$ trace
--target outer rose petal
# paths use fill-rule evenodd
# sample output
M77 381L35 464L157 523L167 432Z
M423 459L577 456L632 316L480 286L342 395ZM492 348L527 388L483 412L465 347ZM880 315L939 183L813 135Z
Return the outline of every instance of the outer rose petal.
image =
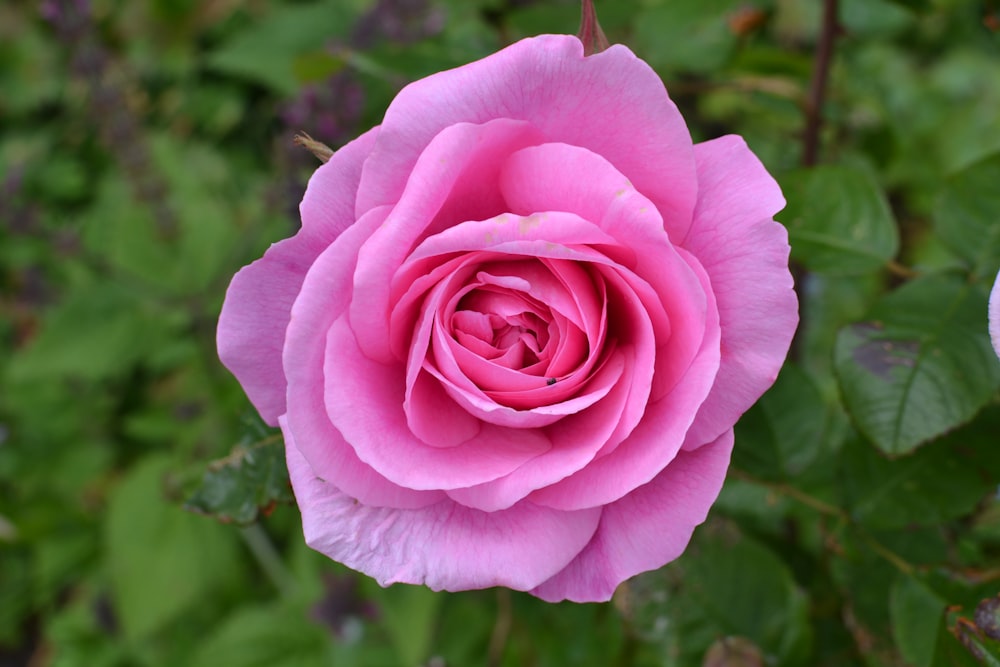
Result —
M339 150L313 174L300 208L304 226L297 235L273 245L262 258L238 272L229 286L217 328L217 346L221 361L237 378L266 423L275 427L279 415L285 412L285 380L282 368L282 350L292 305L299 292L306 273L319 254L345 229L354 223L354 199L363 163L372 148L378 131L376 127Z
M731 428L714 442L691 452L682 452L654 480L604 508L599 527L593 539L568 567L530 593L551 602L567 599L578 602L607 601L622 581L641 572L657 568L676 558L684 551L695 527L704 521L723 484L733 444L733 432Z
M486 512L468 509L448 500L417 510L374 508L359 503L330 484L319 479L291 441L285 449L291 480L302 515L304 536L308 545L333 559L375 578L382 586L398 582L426 585L435 590L465 590L499 586L528 591L562 570L589 543L600 521L601 509L561 512L524 502L506 511Z
M991 293L989 305L989 330L993 345L996 352L1000 357L1000 274L999 272L997 278Z
M784 200L776 183L739 136L730 135L696 145L695 152L698 166L699 196L691 232L682 245L698 259L708 274L717 301L722 332L720 368L713 387L687 437L686 448L696 447L713 440L731 427L774 381L783 363L798 321L797 300L788 266L789 249L786 229L771 217L784 206Z
M683 238L689 227L697 190L689 131L655 71L620 44L584 59L581 41L572 36L546 35L521 41L469 66L435 74L410 85L401 91L387 110L371 160L366 164L358 197L358 214L378 205L397 202L420 153L442 129L459 122L483 123L496 118L525 120L541 131L546 140L582 146L606 158L660 209L672 238Z
M422 507L439 501L445 495L439 491L418 491L393 484L359 460L353 449L331 423L325 412L323 367L327 333L333 321L346 308L349 293L345 286L350 284L358 247L384 219L389 207L383 207L369 212L348 229L318 257L308 273L292 309L283 356L283 366L288 385L288 410L281 421L286 440L295 441L318 474L366 505L405 508Z

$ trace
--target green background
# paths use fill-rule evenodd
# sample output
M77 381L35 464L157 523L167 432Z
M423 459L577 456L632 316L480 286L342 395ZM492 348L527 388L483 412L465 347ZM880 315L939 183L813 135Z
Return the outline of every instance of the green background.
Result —
M698 141L734 131L744 136L784 188L789 205L778 217L789 229L803 322L778 383L740 422L732 468L719 502L683 557L659 571L634 578L605 605L545 604L523 594L499 590L444 594L402 585L385 590L306 549L283 475L279 440L257 422L238 384L215 358L214 325L231 274L297 228L296 207L316 159L290 142L298 130L336 147L372 125L405 82L482 57L525 35L576 32L580 8L574 1L458 0L147 0L12 1L0 4L0 665L115 666L649 665L682 666L1000 665L996 592L1000 589L1000 367L986 332L986 299L1000 260L1000 3L965 0L841 0L817 166L802 167L804 119L822 19L819 0L598 0L604 30L658 69Z

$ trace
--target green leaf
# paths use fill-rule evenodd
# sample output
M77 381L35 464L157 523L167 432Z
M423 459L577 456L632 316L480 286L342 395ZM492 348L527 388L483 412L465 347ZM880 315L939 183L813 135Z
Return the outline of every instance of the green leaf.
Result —
M247 524L256 520L260 511L278 503L291 503L293 499L285 459L284 443L279 435L274 435L254 444L237 446L229 456L210 464L199 487L193 492L184 505L185 509L213 516L223 522L234 522L238 524Z
M345 57L322 51L306 53L296 57L293 63L293 69L296 79L303 83L313 83L323 81L342 70L346 66Z
M809 377L794 364L788 363L783 368L773 387L741 418L736 428L738 446L734 449L733 460L735 465L762 479L786 479L801 473L818 455L824 442L828 420L827 409L818 390Z
M806 598L796 585L788 568L773 552L751 539L744 537L734 542L729 538L700 540L696 548L689 550L679 564L683 571L682 600L670 600L671 605L678 605L697 612L715 631L717 636L741 636L749 639L778 663L795 662L808 652L811 636Z
M835 367L846 407L855 423L882 451L892 455L903 454L970 419L989 400L1000 384L1000 369L986 331L987 296L977 287L946 276L930 276L909 283L877 302L864 321L853 324L841 330L835 348Z
M18 641L24 624L26 623L32 607L31 555L27 549L15 548L5 544L0 551L0 646L11 645Z
M659 6L636 13L635 28L635 48L654 66L694 72L709 72L721 68L729 58L737 39L727 20L727 14L739 7L741 3L737 0L673 0Z
M833 540L837 547L836 557L830 557L830 568L832 577L843 598L843 613L860 655L869 667L899 667L900 661L894 653L888 605L890 587L896 571L885 558L875 553L865 541L859 539L858 532L846 523L833 530L827 539ZM851 660L844 664L858 664Z
M189 514L167 502L162 491L163 478L170 466L170 459L156 454L135 465L110 495L105 534L108 570L117 614L129 639L139 639L159 630L187 608L220 591L238 571L234 534L218 525Z
M71 378L81 380L101 380L121 375L176 334L183 322L171 320L166 314L125 287L108 283L91 285L71 292L45 315L43 327L27 348L14 358L7 370L7 379L15 383L36 380L51 380L55 378Z
M947 632L942 633L942 640L939 647L939 654L943 658L934 664L951 667L979 666L992 667L1000 667L1000 641L992 639L980 630L974 621L953 611L948 614Z
M230 270L228 251L239 246L240 239L237 224L242 216L241 207L263 207L254 200L255 191L245 189L245 184L217 150L206 144L165 135L154 135L149 143L150 163L141 167L149 173L133 178L149 178L165 186L167 194L154 201L136 201L134 185L120 174L110 175L98 184L95 203L84 217L83 240L90 250L105 259L117 271L169 295L202 295L215 279L227 278ZM176 229L167 229L154 213L156 209L176 223Z
M297 5L275 5L265 18L236 35L209 56L208 66L215 71L240 77L265 86L282 95L293 95L299 87L295 74L296 60L304 54L318 50L329 41L343 34L347 26L351 25L349 10L341 2Z
M938 635L942 626L946 602L916 577L900 573L896 577L890 590L889 607L893 635L900 652L907 661L916 667L932 667L934 655L938 642Z
M1000 660L995 660L991 663L986 661L985 655L979 647L974 647L969 638L965 640L970 643L969 647L964 646L961 640L949 631L939 633L939 640L934 659L933 665L943 667L993 667L1000 667ZM974 651L979 651L984 657L984 661L978 661L974 655Z
M884 194L869 172L850 167L831 165L793 171L783 177L780 181L788 204L778 216L788 229L793 258L812 271L847 274L865 273L877 270L896 255L900 243L896 224Z
M303 610L274 606L270 607L252 607L241 609L227 619L208 638L188 663L190 667L324 667L331 664L328 658L329 640L321 628L307 621Z
M930 444L911 455L894 460L887 459L876 449L860 438L849 438L841 453L842 468L841 477L846 503L853 518L872 529L893 529L916 525L936 525L970 513L991 488L990 479L985 479L973 458L964 456L962 452L963 438L958 437L953 441L949 438Z
M1000 262L1000 176L1000 154L994 154L960 171L947 180L937 201L934 213L934 229L944 242L970 266L977 275L993 277Z
M922 11L928 9L930 6L930 0L890 0L891 2L915 11Z

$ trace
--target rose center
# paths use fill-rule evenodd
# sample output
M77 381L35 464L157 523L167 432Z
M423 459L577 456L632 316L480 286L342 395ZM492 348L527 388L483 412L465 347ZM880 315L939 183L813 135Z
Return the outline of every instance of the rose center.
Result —
M462 300L453 317L453 338L483 358L506 367L532 373L540 373L538 366L550 336L546 319L547 309L524 295L512 292L483 289L470 291Z

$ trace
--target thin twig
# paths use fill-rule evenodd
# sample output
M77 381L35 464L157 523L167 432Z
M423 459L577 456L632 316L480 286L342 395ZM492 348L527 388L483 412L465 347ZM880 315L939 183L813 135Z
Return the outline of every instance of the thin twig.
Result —
M830 69L832 62L834 43L839 31L838 16L838 0L824 0L822 24L820 32L812 78L808 95L805 102L805 117L806 123L803 135L803 145L802 164L807 167L815 165L818 159L820 139L823 122L823 109Z
M240 534L260 568L283 597L289 597L294 594L296 587L295 578L287 568L266 531L258 523L254 523L241 529Z
M760 479L742 470L732 468L730 474L735 478L765 487L776 493L789 497L821 513L836 517L849 523L850 519L848 514L840 508L804 492L790 485L778 482L773 482Z
M861 536L871 549L901 572L907 575L912 575L916 569L914 565L883 545L865 532L861 532Z
M886 265L889 272L898 277L907 280L920 277L920 273L894 260L889 260Z
M512 625L512 603L510 590L503 588L497 588L497 616L488 646L488 667L497 667L502 664L502 660Z
M736 478L763 486L774 492L795 500L823 514L832 516L854 527L856 533L875 553L906 574L911 574L916 570L915 566L876 540L845 511L839 507L830 504L804 492L788 484L763 480L741 470L734 469L730 472Z

